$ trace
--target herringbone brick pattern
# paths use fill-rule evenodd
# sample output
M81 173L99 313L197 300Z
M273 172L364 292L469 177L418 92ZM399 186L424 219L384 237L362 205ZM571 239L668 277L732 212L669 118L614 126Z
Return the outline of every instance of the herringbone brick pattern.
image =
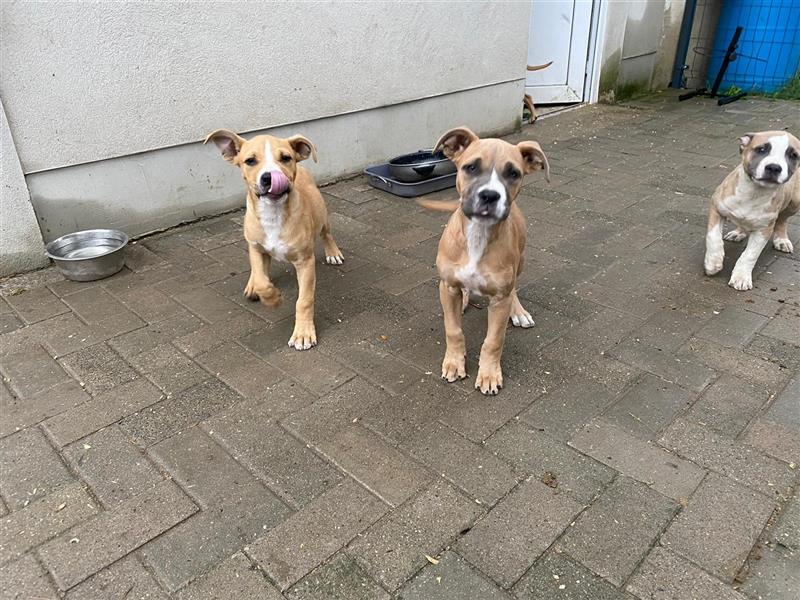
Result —
M532 175L519 199L530 229L519 295L538 322L533 329L509 331L504 356L506 387L497 397L485 398L472 389L472 379L449 386L438 379L444 337L433 263L444 217L372 189L360 177L323 188L346 264L318 267L317 322L320 346L302 354L286 348L297 290L290 267L276 263L273 273L286 301L275 311L242 298L248 267L238 212L134 242L125 271L108 280L85 284L66 282L51 270L0 284L0 597L91 599L533 599L602 600L796 598L800 593L800 506L795 496L800 449L800 261L767 249L756 266L754 291L737 293L725 283L739 248L730 244L724 273L711 279L703 275L704 220L709 193L737 162L737 136L751 130L800 127L798 105L747 98L722 109L704 99L681 104L666 94L626 106L591 106L553 116L507 139L538 139L551 159L554 182ZM485 328L485 307L478 301L465 315L471 375ZM800 247L800 220L794 221L790 235Z

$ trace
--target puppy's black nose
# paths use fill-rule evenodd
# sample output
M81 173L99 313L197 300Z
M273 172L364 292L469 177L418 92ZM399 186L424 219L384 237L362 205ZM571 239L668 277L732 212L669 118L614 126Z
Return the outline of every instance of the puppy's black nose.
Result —
M772 175L778 175L782 172L782 168L780 165L776 164L772 163L774 164L770 164L766 165L764 169L766 173L768 173Z
M492 204L497 202L500 198L500 193L494 190L486 189L479 192L478 197L483 203L488 204Z
M260 180L260 184L263 189L269 189L271 185L271 174L268 172L266 172L261 175Z

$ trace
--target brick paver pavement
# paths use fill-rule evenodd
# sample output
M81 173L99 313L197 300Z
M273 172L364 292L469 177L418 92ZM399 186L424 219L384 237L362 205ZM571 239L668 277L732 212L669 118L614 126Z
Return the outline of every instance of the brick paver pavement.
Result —
M505 389L496 397L482 397L468 380L447 386L438 377L443 350L443 325L433 264L444 217L370 188L360 176L323 188L337 239L348 260L342 267L318 266L317 318L320 346L302 354L286 348L297 290L291 268L273 266L286 303L274 311L242 298L248 267L239 211L141 240L129 247L128 269L108 280L83 284L64 281L52 269L0 283L0 598L95 599L404 599L776 600L800 597L800 508L796 494L800 448L800 257L765 250L755 270L755 290L737 293L725 284L740 246L728 244L725 272L713 279L703 276L704 222L709 194L737 162L737 136L750 130L800 128L798 104L747 98L722 109L703 99L680 104L665 93L623 106L590 106L548 118L507 139L538 139L551 159L553 183L532 175L518 200L528 220L528 244L519 295L538 322L532 330L509 330L504 359ZM485 304L477 300L464 317L472 376L486 321ZM800 248L800 218L789 231Z

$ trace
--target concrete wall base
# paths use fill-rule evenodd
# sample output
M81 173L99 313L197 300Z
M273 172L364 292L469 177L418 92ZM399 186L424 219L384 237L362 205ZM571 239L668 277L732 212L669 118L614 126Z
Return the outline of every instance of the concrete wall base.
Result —
M244 191L239 171L223 160L214 146L193 143L112 159L29 174L27 180L31 199L45 240L49 241L63 234L80 229L103 227L122 229L132 237L244 206ZM304 162L319 182L324 183L400 154L431 147L443 131L463 124L484 135L507 133L520 126L524 81L520 79L375 109L345 114L257 132L284 137L300 132L316 144L320 163ZM227 127L223 119L217 127Z

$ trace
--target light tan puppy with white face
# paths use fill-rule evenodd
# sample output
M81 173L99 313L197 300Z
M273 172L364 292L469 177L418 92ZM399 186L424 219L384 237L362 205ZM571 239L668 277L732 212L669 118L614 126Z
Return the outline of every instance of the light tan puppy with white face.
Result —
M269 271L272 258L291 262L296 269L299 292L296 307L294 331L287 345L298 350L306 350L318 344L314 321L315 289L315 264L314 247L317 234L322 238L327 264L342 264L343 257L331 234L326 207L310 173L297 163L311 156L316 163L316 149L310 141L299 135L284 139L264 135L245 139L228 130L215 130L204 141L213 141L222 153L225 160L240 168L247 190L247 202L244 223L244 236L249 244L250 277L244 291L245 296L252 300L260 299L266 306L275 307L281 303L281 291L270 282Z
M487 334L481 349L479 368L474 386L484 394L495 395L503 385L501 358L507 324L510 318L513 325L526 328L534 326L533 318L522 306L517 296L516 285L517 277L522 270L526 231L525 220L515 201L520 191L524 175L536 170L544 170L549 182L549 163L538 142L528 141L513 145L498 139L480 139L468 128L457 128L445 133L436 144L435 151L441 149L457 165L457 190L461 199L454 203L420 202L427 208L454 211L440 240L436 263L440 277L440 299L444 313L447 346L442 366L442 377L450 382L465 378L465 341L461 326L463 310L466 306L470 291L490 298Z
M704 266L707 275L714 275L722 269L724 257L723 224L725 219L730 219L737 228L725 235L724 240L739 242L749 236L746 247L734 266L729 285L738 290L752 290L752 270L762 250L772 237L774 249L788 253L794 252L787 231L787 219L800 210L800 175L795 174L800 164L800 140L786 131L767 131L747 134L740 138L741 163L716 189L710 204Z

